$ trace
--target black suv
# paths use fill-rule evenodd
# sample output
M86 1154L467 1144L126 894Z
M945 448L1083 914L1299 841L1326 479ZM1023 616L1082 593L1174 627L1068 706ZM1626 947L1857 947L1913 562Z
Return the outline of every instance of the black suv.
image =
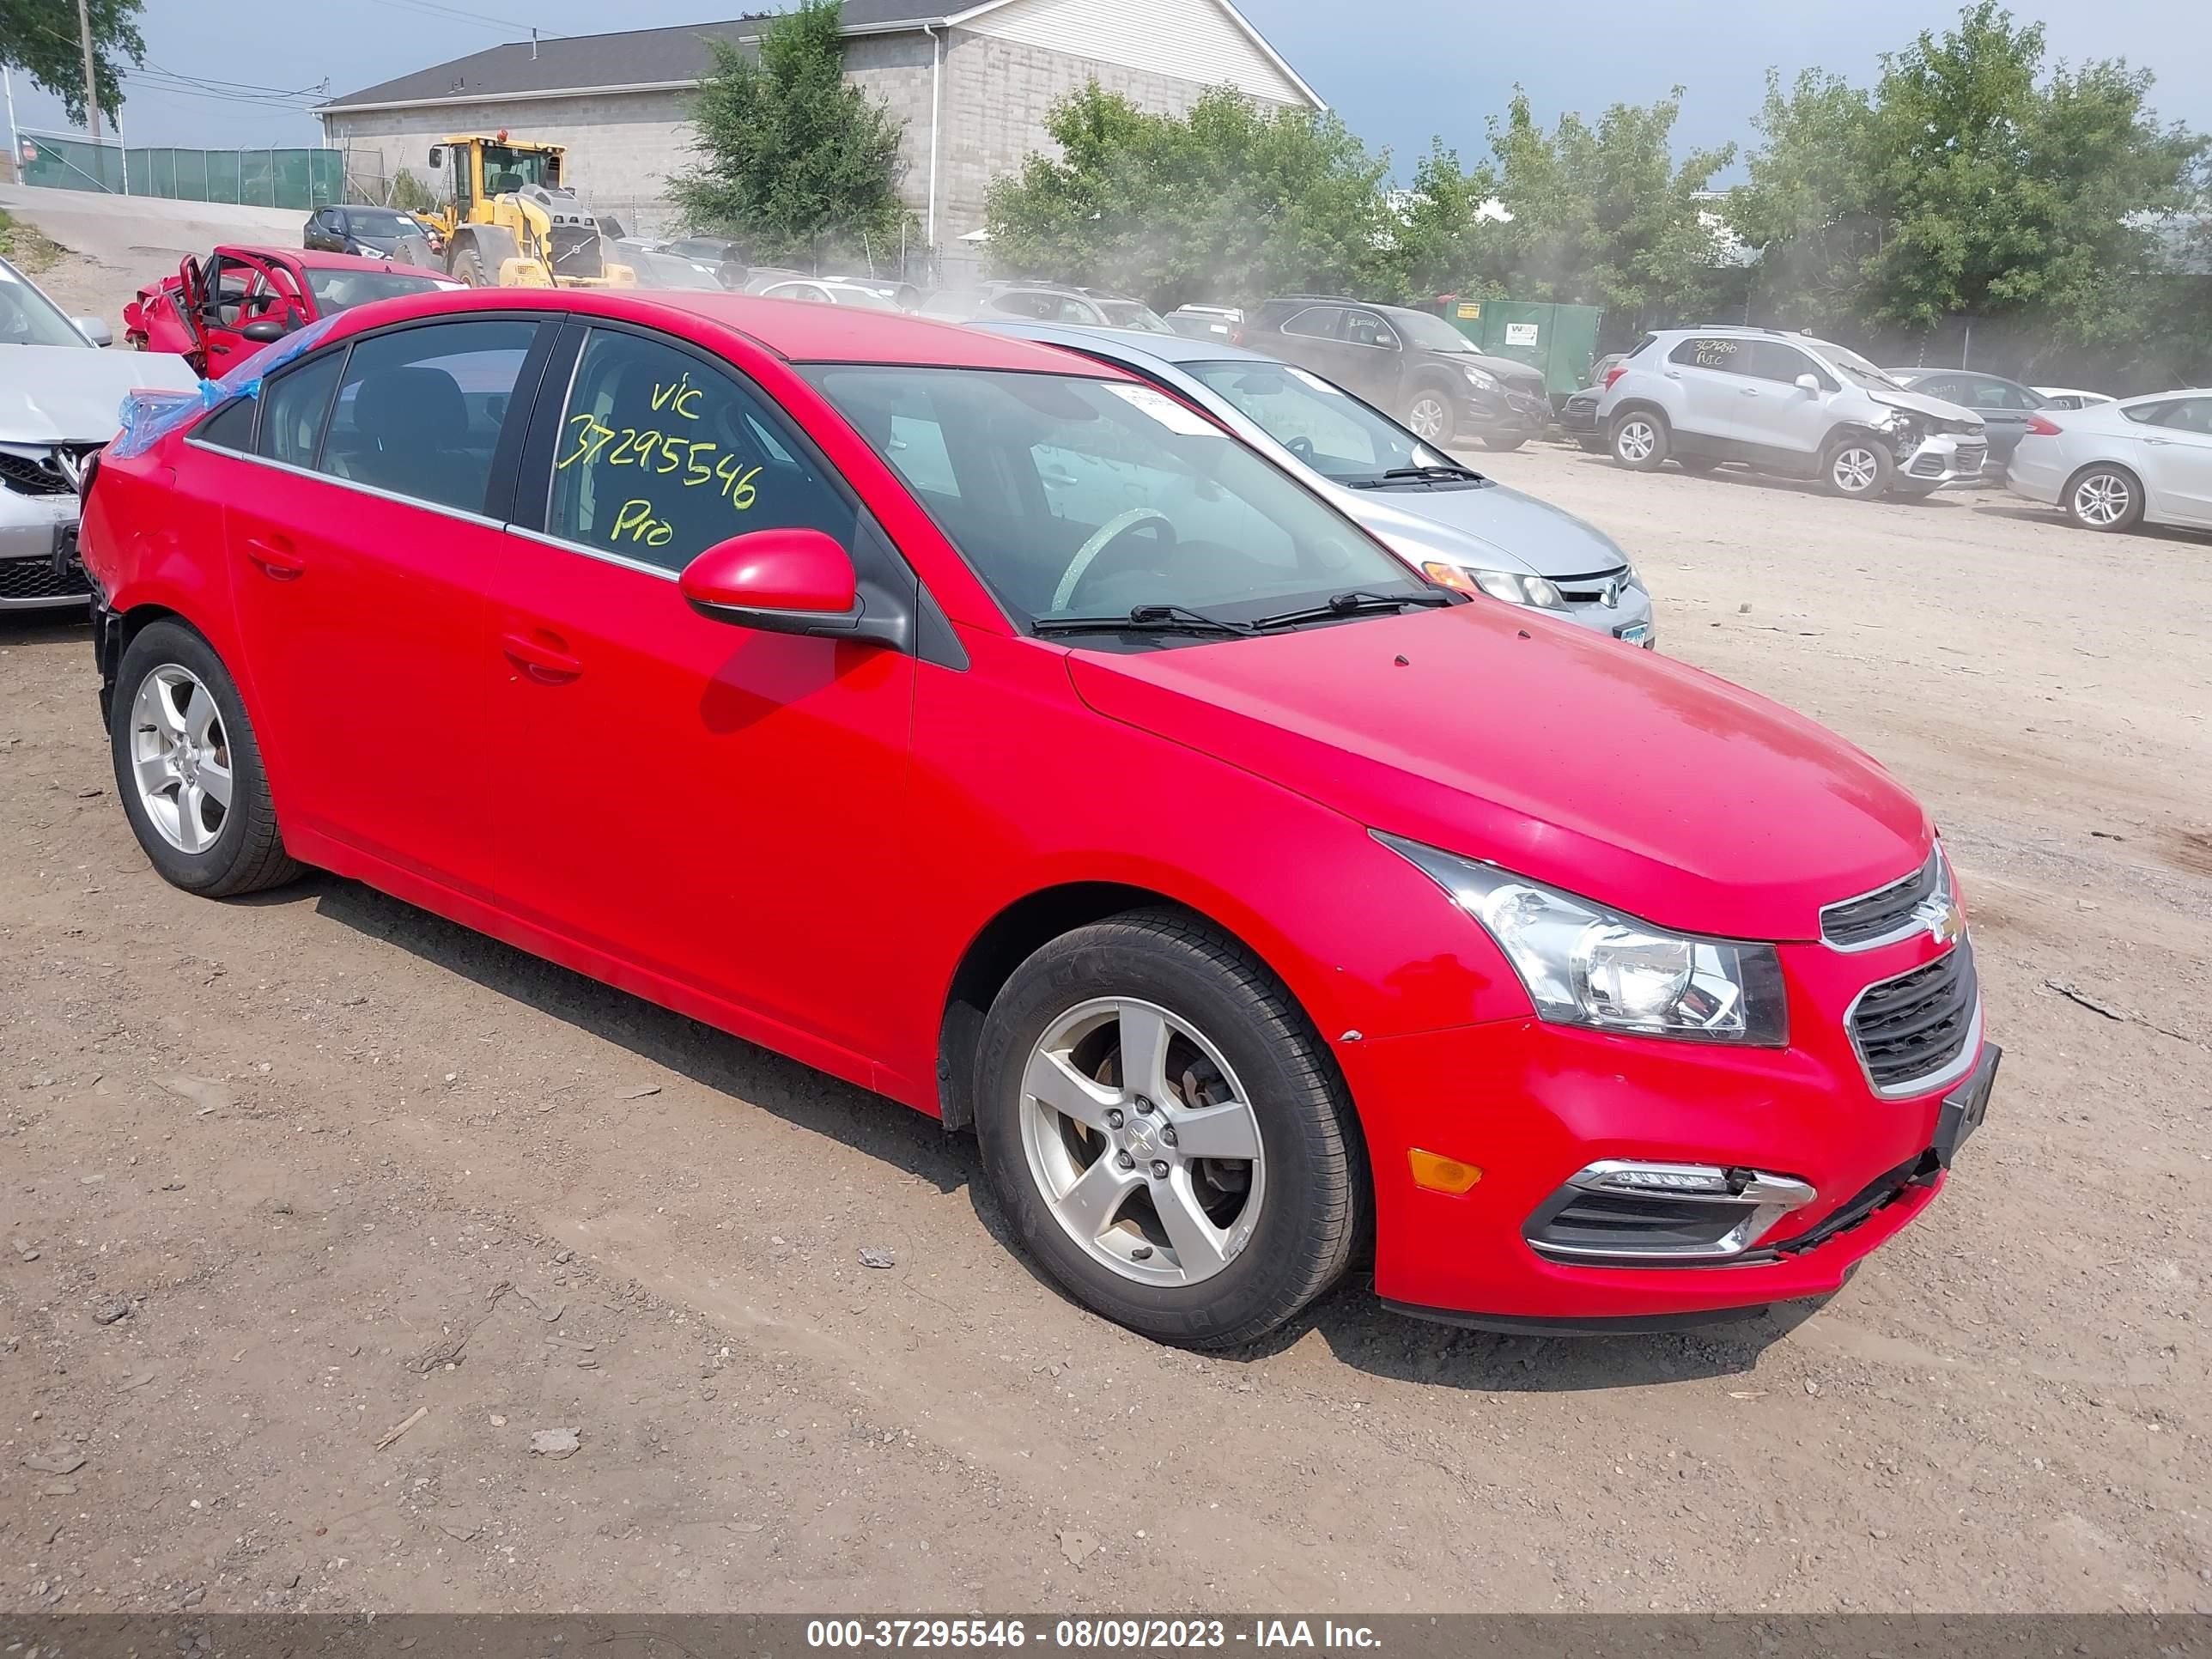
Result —
M1429 313L1330 296L1299 295L1267 299L1248 327L1243 343L1321 375L1380 409L1399 415L1418 436L1439 446L1476 439L1492 450L1512 450L1541 432L1552 411L1542 374L1527 365L1482 354L1449 323Z

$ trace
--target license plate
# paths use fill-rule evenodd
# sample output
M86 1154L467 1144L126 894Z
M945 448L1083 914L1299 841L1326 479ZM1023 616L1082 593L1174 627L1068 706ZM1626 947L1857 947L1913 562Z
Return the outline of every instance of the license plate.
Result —
M1617 630L1616 637L1631 644L1647 646L1650 643L1651 629L1650 623L1637 623L1626 625Z
M1995 1078L2001 1058L2001 1050L1995 1043L1986 1044L1981 1059L1969 1079L1944 1098L1940 1112L1934 1147L1940 1164L1948 1170L1960 1146L1980 1126L1985 1116Z

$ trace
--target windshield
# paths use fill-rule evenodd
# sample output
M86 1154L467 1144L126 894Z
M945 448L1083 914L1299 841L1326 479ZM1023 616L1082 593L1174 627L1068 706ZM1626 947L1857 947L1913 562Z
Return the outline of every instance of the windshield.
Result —
M1388 313L1389 319L1412 343L1431 352L1475 354L1477 349L1468 338L1443 319L1425 313L1393 310Z
M1133 331L1163 333L1173 332L1166 322L1156 313L1140 302L1100 300L1094 301L1109 326Z
M1863 384L1901 390L1905 388L1902 383L1868 360L1848 349L1822 342L1810 342L1833 367Z
M1018 620L1126 616L1134 606L1180 605L1237 622L1316 603L1350 588L1389 594L1433 591L1359 531L1255 453L1176 400L1148 386L1088 378L973 369L827 365L806 372L894 470L996 596Z
M1180 366L1226 400L1306 465L1337 483L1354 485L1379 483L1386 472L1409 468L1455 467L1452 459L1343 392L1302 369L1268 363L1239 362L1185 363Z
M58 307L4 260L0 260L0 345L12 344L90 348L90 343Z
M395 210L357 208L347 209L348 222L355 234L386 238L420 234L421 227L412 217Z
M429 276L379 270L357 270L312 267L307 269L307 276L320 312L329 314L375 301L422 293L449 285Z
M544 153L520 150L498 144L486 144L483 150L483 165L485 191L491 195L509 194L527 186L545 185L549 158Z

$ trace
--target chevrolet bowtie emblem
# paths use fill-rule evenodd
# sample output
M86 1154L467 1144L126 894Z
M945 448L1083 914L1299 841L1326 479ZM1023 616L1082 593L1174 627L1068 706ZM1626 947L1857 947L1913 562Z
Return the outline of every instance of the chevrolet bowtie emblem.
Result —
M1926 927L1932 939L1939 945L1951 944L1964 935L1965 930L1963 915L1954 900L1946 895L1923 902L1914 911L1915 920Z

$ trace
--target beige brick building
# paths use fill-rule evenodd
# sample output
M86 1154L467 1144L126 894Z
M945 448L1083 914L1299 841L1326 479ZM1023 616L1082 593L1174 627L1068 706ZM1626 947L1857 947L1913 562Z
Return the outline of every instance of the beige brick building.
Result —
M951 276L968 235L981 228L987 185L1050 143L1043 125L1054 101L1093 80L1154 112L1181 113L1208 88L1227 84L1263 105L1322 109L1318 97L1227 0L998 0L938 9L924 0L846 0L842 17L847 77L882 100L904 124L902 191L927 242L945 252ZM723 22L502 45L337 98L318 110L328 144L354 152L363 171L391 179L403 166L426 178L428 146L447 132L507 129L517 137L568 146L570 184L588 199L648 232L665 228L665 179L693 163L687 101L711 62L709 40L756 40L763 21L757 16Z

